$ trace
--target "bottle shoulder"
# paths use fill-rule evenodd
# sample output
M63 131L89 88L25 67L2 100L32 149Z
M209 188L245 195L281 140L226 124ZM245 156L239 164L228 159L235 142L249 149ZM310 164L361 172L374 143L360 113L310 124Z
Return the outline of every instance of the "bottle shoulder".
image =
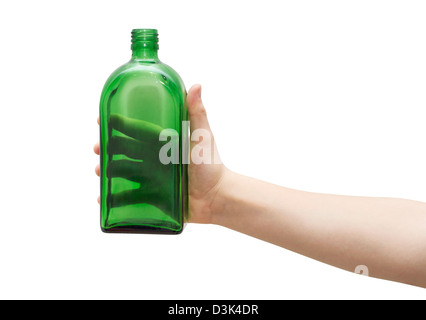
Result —
M166 85L170 85L180 91L186 93L184 82L176 71L168 65L162 62L148 63L135 60L131 60L117 68L108 78L104 86L103 92L105 91L111 86L116 86L120 84L124 85L130 79L145 78L152 78L153 81L164 81Z

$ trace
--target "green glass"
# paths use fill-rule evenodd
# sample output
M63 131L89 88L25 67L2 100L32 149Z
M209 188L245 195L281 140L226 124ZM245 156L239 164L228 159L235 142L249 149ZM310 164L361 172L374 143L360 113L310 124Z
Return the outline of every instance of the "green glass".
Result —
M183 121L187 120L186 103L186 92L183 81L173 69L158 59L158 34L156 29L133 29L132 34L132 55L131 60L114 71L106 82L100 99L101 193L100 201L101 211L101 229L105 232L162 233L177 234L183 232L184 218L187 208L187 166L182 159L183 155L179 147L187 137L187 131L183 129ZM173 153L176 161L166 164L160 160L160 151L168 150L168 154ZM167 132L166 139L160 139L160 132ZM171 143L175 149L169 149Z

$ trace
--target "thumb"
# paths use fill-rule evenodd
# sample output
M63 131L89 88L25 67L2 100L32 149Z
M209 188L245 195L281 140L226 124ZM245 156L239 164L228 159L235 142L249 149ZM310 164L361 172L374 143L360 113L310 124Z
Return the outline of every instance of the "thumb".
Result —
M206 148L203 152L209 160L204 163L211 163L220 164L222 163L218 152L214 137L212 132L207 118L207 114L201 98L201 85L197 84L192 86L188 92L187 97L187 109L190 123L191 139L191 146L199 138L199 134L202 138L202 141L197 143L197 147ZM193 140L195 130L199 130L197 135L195 133L195 140ZM207 130L208 137L203 133L204 130ZM209 155L211 155L209 159Z
M203 104L201 97L201 85L197 84L192 86L188 92L187 97L187 105L188 115L190 123L191 131L198 129L205 129L211 132L207 116L206 110Z

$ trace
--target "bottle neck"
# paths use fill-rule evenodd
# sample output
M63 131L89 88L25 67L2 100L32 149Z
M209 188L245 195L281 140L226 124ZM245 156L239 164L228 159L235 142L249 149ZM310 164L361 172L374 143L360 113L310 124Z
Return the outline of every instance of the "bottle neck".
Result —
M158 33L156 29L133 29L131 35L132 35L131 42L132 56L132 60L142 61L153 62L159 61L158 56Z
M159 61L158 54L158 50L149 49L145 49L141 48L143 49L132 50L132 60L145 61L150 61L154 62Z

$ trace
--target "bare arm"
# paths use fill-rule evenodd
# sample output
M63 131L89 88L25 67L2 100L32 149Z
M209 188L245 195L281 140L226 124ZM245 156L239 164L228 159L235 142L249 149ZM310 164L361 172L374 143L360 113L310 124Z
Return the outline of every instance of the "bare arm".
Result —
M313 193L289 189L244 176L226 170L218 188L212 207L212 223L232 229L274 244L323 262L353 272L358 265L366 265L370 276L426 287L426 203L401 199L343 196L337 195Z

